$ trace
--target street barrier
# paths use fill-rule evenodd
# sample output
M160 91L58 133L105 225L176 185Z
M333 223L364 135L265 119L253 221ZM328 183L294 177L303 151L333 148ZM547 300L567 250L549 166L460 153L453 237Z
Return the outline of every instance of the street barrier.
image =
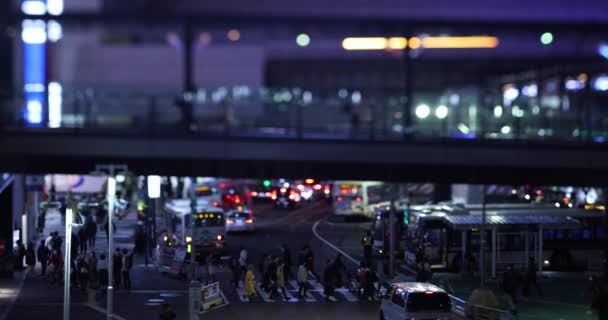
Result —
M228 305L228 301L225 297L219 286L219 281L211 284L201 287L201 305L200 312L203 313L210 311L214 309Z

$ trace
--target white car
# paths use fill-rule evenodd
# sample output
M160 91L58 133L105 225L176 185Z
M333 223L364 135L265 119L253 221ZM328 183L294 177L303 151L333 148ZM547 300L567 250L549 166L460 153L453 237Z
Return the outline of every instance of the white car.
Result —
M229 210L226 214L226 219L225 226L226 232L239 232L244 231L251 232L255 231L255 219L251 210L242 208L238 208L235 210Z
M382 298L380 309L380 319L385 320L419 319L438 320L444 320L451 319L451 300L448 294L442 289L434 285L428 283L410 282L394 283Z

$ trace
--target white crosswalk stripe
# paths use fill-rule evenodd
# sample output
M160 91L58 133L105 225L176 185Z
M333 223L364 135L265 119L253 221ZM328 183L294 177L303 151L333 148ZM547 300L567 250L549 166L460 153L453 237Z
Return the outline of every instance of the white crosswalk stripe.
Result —
M347 289L336 289L336 292L342 295L347 301L351 302L355 302L359 301L358 297L356 296Z

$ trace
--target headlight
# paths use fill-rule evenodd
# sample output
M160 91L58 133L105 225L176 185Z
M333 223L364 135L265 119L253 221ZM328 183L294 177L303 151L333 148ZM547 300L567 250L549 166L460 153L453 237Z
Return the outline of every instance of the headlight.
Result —
M186 242L189 243L192 241L192 238L189 236L186 237Z

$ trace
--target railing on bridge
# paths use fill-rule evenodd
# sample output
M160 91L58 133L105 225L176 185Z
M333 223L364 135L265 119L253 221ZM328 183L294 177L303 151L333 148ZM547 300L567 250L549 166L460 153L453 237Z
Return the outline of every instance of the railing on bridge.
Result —
M608 121L586 121L591 114L589 109L569 104L567 109L543 108L527 103L507 107L484 104L462 105L471 98L462 96L456 101L435 105L415 100L407 117L404 102L404 97L386 92L362 92L343 89L322 93L297 88L286 89L253 88L243 86L200 90L193 94L181 95L176 92L150 92L130 90L126 88L111 89L89 88L65 88L45 106L27 107L22 99L5 102L0 115L0 124L8 130L20 130L32 127L77 133L109 133L114 131L161 136L176 133L196 135L347 140L400 140L406 138L435 138L544 141L601 143L608 138ZM594 119L608 118L601 108L595 108ZM445 96L427 97L429 101L443 101ZM192 104L182 103L186 100Z

